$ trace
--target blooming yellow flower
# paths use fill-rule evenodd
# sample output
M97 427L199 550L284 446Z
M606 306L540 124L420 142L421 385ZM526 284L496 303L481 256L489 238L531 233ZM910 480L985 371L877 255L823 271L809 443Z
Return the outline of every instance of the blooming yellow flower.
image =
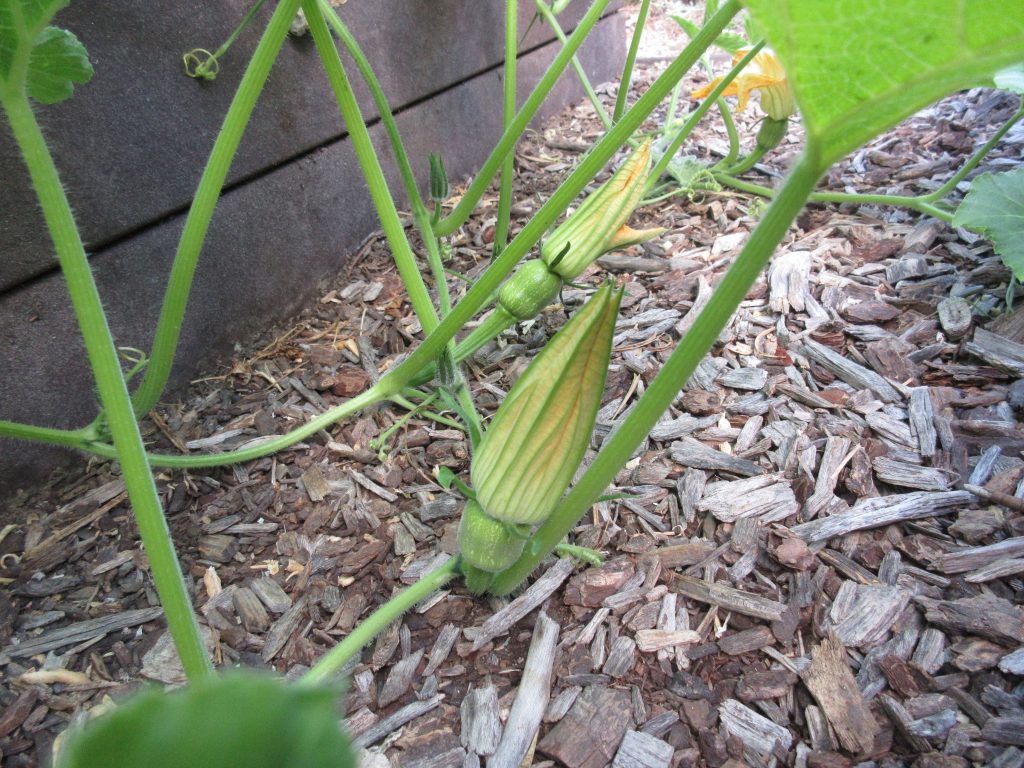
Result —
M738 108L741 112L746 107L751 91L759 90L761 107L768 116L774 120L785 120L796 112L795 102L792 91L789 86L786 74L774 52L767 48L759 52L725 89L722 96L738 96ZM702 88L691 93L692 98L699 99L705 98L721 81L723 77L718 77ZM737 51L733 58L733 67L751 50L746 48Z

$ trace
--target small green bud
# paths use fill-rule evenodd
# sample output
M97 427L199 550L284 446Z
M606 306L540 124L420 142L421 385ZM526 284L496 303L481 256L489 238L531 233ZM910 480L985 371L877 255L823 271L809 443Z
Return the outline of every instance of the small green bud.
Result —
M541 256L551 269L567 281L574 280L597 258L611 250L642 242L661 233L665 229L635 230L625 224L642 197L651 167L651 141L647 140L631 154L615 174L596 191L586 198L579 208L545 240L541 248Z
M437 204L447 199L449 192L449 185L447 176L441 156L437 154L429 154L430 178L430 185L429 189L430 199Z
M549 269L545 261L534 259L521 265L515 274L503 284L498 295L498 303L518 321L524 321L535 317L545 307L553 302L562 284L561 278Z
M506 523L534 525L546 520L569 485L585 453L601 401L621 293L608 282L555 335L516 382L492 420L472 461L471 478L480 504L490 517Z
M525 546L526 538L514 530L510 525L494 519L486 514L477 501L469 500L465 506L460 522L458 533L459 548L464 561L475 568L490 573L496 573L510 567L520 556Z
M774 149L779 146L787 131L789 126L788 119L777 120L767 117L762 123L757 135L756 140L758 147L766 151Z

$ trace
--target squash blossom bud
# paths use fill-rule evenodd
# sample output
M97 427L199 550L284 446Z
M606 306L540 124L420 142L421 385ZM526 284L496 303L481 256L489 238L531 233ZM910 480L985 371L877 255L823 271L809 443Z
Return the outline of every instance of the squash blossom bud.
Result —
M471 478L480 504L488 516L504 523L535 525L547 519L569 485L583 457L591 436L604 388L618 308L622 293L607 282L573 318L553 337L512 388L493 419L472 461Z
M596 191L586 198L580 206L542 245L541 256L551 269L567 281L575 279L593 262L604 253L643 242L664 232L663 228L635 230L625 224L642 197L651 168L651 141L647 140L631 154L615 174Z

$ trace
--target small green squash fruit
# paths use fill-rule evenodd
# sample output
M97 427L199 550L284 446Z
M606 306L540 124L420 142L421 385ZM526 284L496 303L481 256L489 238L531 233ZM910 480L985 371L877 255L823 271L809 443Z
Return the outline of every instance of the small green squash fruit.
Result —
M525 321L536 317L542 309L552 303L560 290L562 283L560 276L550 270L547 264L539 258L525 262L510 279L506 281L499 291L498 298L499 305L518 321Z
M497 573L511 566L521 555L527 539L509 525L489 517L476 500L469 500L464 508L458 532L458 542L463 561L474 568L490 573Z

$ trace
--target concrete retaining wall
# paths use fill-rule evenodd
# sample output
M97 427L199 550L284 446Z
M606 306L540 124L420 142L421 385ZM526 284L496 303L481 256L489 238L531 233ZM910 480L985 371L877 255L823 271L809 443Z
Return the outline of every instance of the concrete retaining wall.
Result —
M89 50L97 75L68 102L40 109L41 119L76 213L118 344L149 348L168 271L190 199L257 33L247 29L227 57L216 82L196 82L181 74L181 52L197 46L215 48L245 11L249 0L197 5L158 0L146 4L79 1L60 14L56 22L76 33ZM378 223L310 39L288 39L242 144L207 239L187 315L171 388L178 388L249 335L291 315L307 300L320 279L342 267L346 256ZM428 152L443 150L450 176L456 180L476 170L500 135L502 2L471 0L352 0L341 9L375 68L394 109L416 172L426 178ZM96 413L91 380L65 289L24 170L5 125L0 129L0 417L57 427L79 427ZM7 492L39 481L60 463L81 462L81 457L48 447L0 440L0 491ZM580 56L596 83L615 78L626 47L621 19L613 13L601 22ZM524 43L520 66L520 99L524 98L558 49L545 28L536 23ZM543 114L548 116L582 94L577 81L568 73L561 79ZM571 28L585 9L582 3L573 3L562 21ZM533 4L523 3L519 29L526 30ZM358 88L365 113L373 114L365 88ZM377 124L370 129L378 148L386 142ZM399 189L398 175L388 168L392 189Z

